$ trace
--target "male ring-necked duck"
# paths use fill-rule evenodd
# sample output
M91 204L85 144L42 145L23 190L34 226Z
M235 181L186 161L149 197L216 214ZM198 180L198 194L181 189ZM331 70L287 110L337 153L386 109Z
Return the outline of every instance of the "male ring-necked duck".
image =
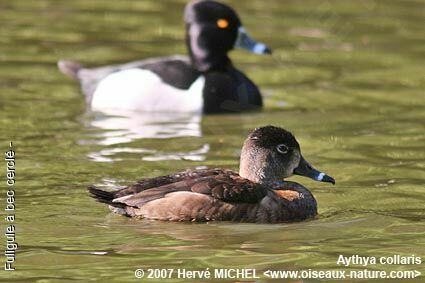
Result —
M110 205L111 210L119 214L131 217L141 217L149 219L176 221L207 221L214 220L265 223L287 222L300 221L314 217L317 213L317 207L316 200L308 189L297 183L282 180L294 174L303 175L318 181L335 183L333 178L314 169L301 155L300 147L294 136L284 129L272 126L265 126L252 131L244 142L241 154L239 174L233 171L224 169L207 169L187 171L160 177L143 179L134 184L115 192L107 192L92 186L88 188L92 196L99 201Z
M227 54L235 46L247 49L257 54L264 54L271 53L270 49L264 44L256 42L248 36L236 12L228 6L214 1L191 1L185 8L184 19L186 26L186 41L189 57L181 56L174 56L142 60L120 65L102 67L90 69L82 67L79 63L63 60L58 62L59 69L68 76L79 81L87 102L94 110L115 109L150 111L196 112L211 113L229 111L238 111L261 107L262 99L257 86L247 77L233 66Z

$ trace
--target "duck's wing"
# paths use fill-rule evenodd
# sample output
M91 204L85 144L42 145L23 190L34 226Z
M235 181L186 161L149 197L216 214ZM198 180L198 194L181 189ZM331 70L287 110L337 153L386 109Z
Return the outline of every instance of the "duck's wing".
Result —
M125 188L118 191L114 194L114 198L117 198L129 195L133 195L138 193L149 189L161 187L166 185L180 182L184 180L190 179L194 179L194 180L209 176L214 176L222 174L231 174L232 171L228 170L224 170L216 168L212 168L210 169L188 170L168 175L151 178L146 178L142 179L131 185Z
M215 199L227 202L238 203L256 203L264 197L267 193L267 188L261 185L244 178L233 172L224 172L224 174L213 176L204 177L200 179L190 187L190 191L211 196Z
M214 200L219 200L224 202L237 203L257 203L268 193L266 188L241 177L236 173L232 171L216 171L213 173L219 173L205 176L207 172L203 172L197 177L193 178L184 178L179 181L170 183L164 185L143 190L137 193L123 196L113 199L111 203L122 205L122 204L133 207L141 207L151 201L163 198L172 193L179 192L187 192L195 194L200 194L210 196ZM178 196L176 193L172 196Z
M190 181L179 183L185 180L199 180L204 177L226 174L237 174L231 171L216 168L208 169L188 170L168 175L151 178L145 178L140 180L135 183L117 191L105 191L93 185L89 186L88 190L93 197L100 202L110 204L112 204L112 200L128 196L132 196L149 189L158 188L163 187L170 184L174 184L174 190L180 187L189 187ZM166 191L166 188L162 188L162 191Z

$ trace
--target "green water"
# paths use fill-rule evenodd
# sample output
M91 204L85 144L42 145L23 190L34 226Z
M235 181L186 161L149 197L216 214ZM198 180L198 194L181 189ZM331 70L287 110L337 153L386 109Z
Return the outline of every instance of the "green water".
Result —
M137 118L123 119L87 112L76 85L58 72L55 63L60 58L73 58L92 66L185 52L181 16L185 1L52 1L2 1L0 5L0 94L1 150L6 151L13 140L16 152L16 239L19 244L15 262L16 272L0 270L0 282L135 282L134 270L138 268L183 268L194 270L221 268L255 268L259 276L264 270L363 270L361 265L341 266L336 264L339 254L381 257L420 255L425 262L425 24L425 0L345 1L226 1L236 8L251 35L274 48L273 57L259 57L239 50L231 53L234 63L259 85L265 97L265 111L240 115L212 115L201 119L162 117L137 126ZM168 223L128 219L110 214L107 208L88 197L85 186L94 183L106 186L127 184L143 176L154 176L201 165L220 166L236 169L241 145L250 128L267 124L280 125L294 132L302 146L303 154L311 163L336 179L336 187L299 177L290 178L310 188L318 201L319 215L316 220L294 224L265 225L222 223L194 224ZM418 265L368 265L370 270L417 270L425 274L425 263ZM6 162L2 163L1 207L6 206ZM256 282L279 282L263 277ZM164 282L191 282L175 278ZM423 282L424 276L407 282ZM2 212L2 235L6 225ZM316 282L313 278L296 282ZM149 133L139 129L153 129Z

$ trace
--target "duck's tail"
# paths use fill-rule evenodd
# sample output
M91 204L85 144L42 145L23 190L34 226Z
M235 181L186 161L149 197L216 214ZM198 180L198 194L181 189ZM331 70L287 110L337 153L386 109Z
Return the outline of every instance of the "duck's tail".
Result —
M115 192L110 192L99 189L92 185L87 188L92 197L95 199L99 202L104 203L109 205L109 209L113 212L124 216L130 216L127 211L126 209L126 205L125 204L113 202L115 198Z
M114 192L110 192L99 189L96 187L92 185L91 185L87 188L92 197L98 201L98 202L105 203L111 205L115 205L117 204L113 203L114 196Z
M78 74L81 69L83 69L83 66L79 63L74 61L66 60L59 60L57 64L60 71L67 76L75 80L78 80Z

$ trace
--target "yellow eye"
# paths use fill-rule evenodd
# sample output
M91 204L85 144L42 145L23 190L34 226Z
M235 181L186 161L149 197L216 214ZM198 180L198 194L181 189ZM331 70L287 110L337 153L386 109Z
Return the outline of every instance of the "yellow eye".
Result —
M229 26L229 22L225 19L218 19L217 22L217 26L222 29L224 29L228 27Z

